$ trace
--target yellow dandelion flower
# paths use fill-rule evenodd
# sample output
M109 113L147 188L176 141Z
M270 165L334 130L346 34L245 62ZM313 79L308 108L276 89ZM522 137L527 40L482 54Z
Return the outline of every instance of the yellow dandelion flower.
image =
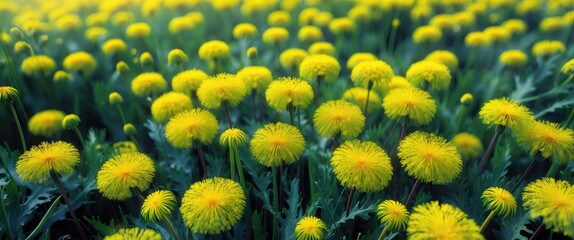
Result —
M489 100L488 102L484 104L479 113L479 116L483 123L489 125L493 124L498 125L507 126L511 128L525 122L532 121L534 117L530 110L516 101L505 97L504 98L494 99Z
M111 39L106 41L102 46L102 51L107 55L114 55L122 53L126 51L127 49L127 44L121 39L116 39L118 38L114 39Z
M219 141L220 139L220 144L227 147L236 149L239 146L246 144L247 139L246 135L241 129L235 128L229 128L231 129L226 129L221 135Z
M230 54L230 50L229 46L225 42L217 40L213 40L204 43L201 45L198 51L199 58L204 60L209 61L216 59L218 59L227 58Z
M462 160L455 146L442 137L434 134L416 131L406 136L400 143L398 149L398 157L401 159L401 163L408 175L418 180L426 183L441 184L446 184L452 182L462 172Z
M343 93L342 99L349 102L353 103L357 105L362 109L364 109L366 104L368 91L367 89L359 87L355 87L347 90ZM372 89L369 94L369 102L368 111L371 112L376 110L380 108L381 104L381 100L378 94Z
M161 74L154 72L144 72L146 73L141 73L134 78L131 83L131 89L133 93L137 96L143 96L156 95L161 93L165 91L167 87L167 83Z
M279 11L275 11L270 13L267 18L267 23L271 26L277 27L284 26L288 26L291 21L291 17L288 11L280 10Z
M121 141L119 142L114 142L112 146L114 150L114 153L118 155L121 154L127 153L138 152L137 146L136 146L134 142L130 141Z
M454 28L455 20L453 15L447 14L436 14L430 19L429 24L429 25L437 27L442 30L449 31L450 31Z
M0 86L0 104L8 104L12 102L17 99L18 99L18 94L19 94L17 89L13 87L9 86Z
M562 17L547 17L543 19L542 19L539 24L539 28L541 31L542 32L552 32L557 31L563 28L563 24Z
M129 25L126 30L126 36L130 38L142 38L146 37L150 35L152 30L150 25L146 23L142 22L137 22Z
M97 62L92 55L83 51L72 53L64 58L63 64L64 68L69 71L73 71L80 72L87 76L92 74L95 70L97 66Z
M348 11L347 16L355 21L360 22L368 22L372 19L373 15L373 14L368 6L364 5L356 5Z
M77 149L69 143L61 141L55 142L43 142L39 145L33 147L22 154L16 164L16 172L20 178L26 182L35 183L45 183L48 179L51 172L59 174L68 174L72 172L74 166L80 161L80 155Z
M123 103L123 99L122 95L117 92L113 92L109 94L108 98L110 105L115 105Z
M560 41L548 40L543 40L545 41L540 41L535 43L532 48L532 53L537 57L546 57L555 54L562 53L566 51L564 44Z
M469 32L465 37L465 44L470 47L475 48L485 47L490 45L491 43L489 36L482 32Z
M258 31L256 26L250 23L240 23L235 26L233 30L233 34L234 38L238 39L242 39L253 38L256 36Z
M97 187L100 193L105 197L112 200L124 200L132 196L132 188L136 188L140 191L144 191L149 187L155 172L155 168L153 160L145 154L137 152L131 152L133 153L128 153L117 155L106 161L98 172L97 177Z
M394 76L394 72L392 68L385 62L381 60L374 60L372 61L363 61L357 64L352 70L350 78L353 82L355 86L359 86L366 87L370 84L377 86L385 84Z
M176 115L176 114L185 110L189 110L193 108L192 101L190 97L182 93L174 92L169 92L164 94L158 98L152 103L151 108L151 113L153 118L158 122L166 122L172 117Z
M483 33L487 36L491 43L496 43L494 44L501 43L505 43L509 41L511 37L511 33L505 28L501 26L492 26L485 29L484 29Z
M563 74L574 75L574 58L568 61L562 66L561 71Z
M328 11L324 11L326 12L320 12L314 16L313 17L313 24L318 26L321 27L326 27L332 20L334 18L332 13Z
M117 72L123 75L127 73L130 69L127 63L123 61L119 61L116 65L116 72Z
M352 70L355 66L361 62L366 61L374 61L379 59L374 55L374 54L366 52L357 52L359 53L355 53L348 58L346 65L347 69Z
M355 138L362 132L365 125L365 117L360 109L357 105L341 100L331 100L320 105L315 112L313 116L313 121L315 128L319 134L324 137L331 138L339 134L343 138L348 139Z
M265 44L274 45L282 43L288 40L289 36L289 33L287 29L280 27L271 27L264 31L262 35L262 40Z
M63 118L61 123L63 129L69 130L73 129L77 127L81 121L81 120L78 115L72 114L68 114Z
M308 50L311 55L318 54L323 54L333 56L335 55L335 47L330 42L326 42L320 41L322 42L316 42L310 45L308 49Z
M299 129L291 125L279 122L277 123L270 123L257 130L250 141L250 149L253 155L258 162L266 167L277 166L283 164L291 164L299 160L303 152L305 144L305 141Z
M531 155L539 153L545 158L550 158L561 164L566 164L573 160L574 160L574 130L566 128L561 128L559 124L545 121L528 121L518 126L518 127L514 132L518 144L528 149L529 149Z
M27 42L23 41L17 41L14 45L14 52L19 53L29 53L31 49L31 47Z
M244 81L246 86L248 90L262 90L266 88L273 79L271 71L267 67L259 66L248 66L243 68L237 72L236 77Z
M528 28L526 23L523 20L519 19L508 19L501 24L502 26L513 34L520 34L526 32L527 28Z
M551 178L542 178L528 184L524 189L522 196L524 201L523 204L526 210L530 212L530 217L535 218L542 217L544 224L555 231L563 234L567 236L574 237L574 186L563 180L558 180Z
M229 104L233 107L237 106L244 98L247 92L246 84L235 75L224 73L218 74L210 78L204 80L197 91L197 95L202 105L211 109L220 107L225 102Z
M318 55L312 55L304 59L300 64L299 73L302 78L310 81L316 79L317 77L321 77L327 82L333 82L338 78L340 70L340 65L336 58L328 55L320 54Z
M166 190L158 190L148 195L144 201L141 208L141 216L147 221L158 221L163 220L168 218L174 208L176 203L176 199L174 194L170 191Z
M477 157L481 154L484 149L480 139L475 136L471 134L466 132L461 133L457 134L453 137L451 141L457 149L463 160L469 160Z
M480 234L480 230L476 223L471 219L461 210L448 204L439 204L438 201L433 201L415 207L409 219L407 230L407 238L414 240L426 240L430 239L435 240L481 240L485 238Z
M197 90L203 81L210 77L206 73L198 69L193 69L191 70L187 70L179 73L172 78L171 84L174 91L178 92L183 93L190 96L192 92Z
M355 188L361 192L378 192L383 190L389 183L393 174L393 169L391 165L390 159L384 150L374 142L362 142L359 140L351 140L345 142L336 148L330 161L333 167L333 171L336 177L343 186L349 188Z
M438 62L443 64L447 66L450 71L454 71L458 68L459 62L457 57L453 52L445 50L436 50L428 54L425 58L425 60L428 60Z
M246 203L246 199L244 191L238 183L229 179L216 177L194 183L184 194L180 210L183 219L187 227L191 228L194 233L209 234L217 234L221 232L229 230L243 215Z
M70 31L75 29L79 29L82 25L82 21L79 16L72 14L67 14L56 19L55 22L55 28L61 32L65 32Z
M214 9L219 10L230 9L236 7L240 2L240 0L212 0L214 1L210 1Z
M414 30L412 37L414 42L418 44L419 43L431 43L439 41L442 37L442 34L441 29L435 26L420 26Z
M355 24L353 20L352 19L347 17L342 17L344 18L336 18L331 20L329 24L329 29L332 33L336 35L348 33L353 32L355 28Z
M162 239L161 235L153 230L149 229L130 228L128 229L120 229L115 233L111 235L104 238L104 240L133 240L137 239L154 240L162 240Z
M309 56L309 55L305 50L297 48L289 48L281 53L279 59L279 61L283 68L293 71L299 69L300 64L305 58Z
M307 82L295 77L283 77L271 82L267 89L265 93L266 99L269 106L279 112L284 112L290 103L293 107L300 108L306 108L310 104L313 99L314 95L311 85Z
M494 211L496 214L506 218L512 217L516 212L517 206L516 200L512 194L508 191L502 188L498 187L490 187L485 190L481 196L482 201L486 208L490 211Z
M402 231L407 228L407 224L409 220L409 212L405 206L401 203L397 201L393 200L385 200L378 205L377 210L377 215L380 219L381 223L387 225L391 229L399 231Z
M188 17L184 16L180 17L175 17L170 20L168 24L168 29L171 34L178 34L185 31L194 29L195 28L197 24Z
M181 112L170 119L166 126L165 133L167 139L174 147L181 148L191 148L194 143L209 144L214 138L217 133L219 126L217 120L213 114L206 110L200 109L194 109Z
M37 113L30 118L28 124L28 129L33 135L37 135L47 137L51 137L56 134L60 132L62 129L61 123L66 114L64 112L57 110L51 109L49 110L45 110Z
M56 63L51 57L44 55L36 55L25 58L22 62L21 68L25 75L33 75L37 73L44 75L49 75L56 67Z
M505 50L499 57L499 62L504 65L510 67L514 68L518 68L522 67L527 63L528 59L527 55L522 51L520 50Z
M462 95L459 101L461 104L468 107L469 105L470 107L474 100L474 99L473 95L469 93L466 93Z
M319 28L315 26L304 26L299 29L298 33L298 37L299 41L304 42L312 42L319 41L323 39L323 34L320 28Z
M327 228L324 222L320 219L314 216L307 216L300 219L297 223L295 227L295 240L320 240L324 239Z
M313 20L314 16L318 14L320 12L319 9L311 7L310 7L302 10L299 14L298 21L300 26L310 25Z
M424 82L429 85L434 90L443 90L448 88L450 84L451 80L451 75L449 70L447 66L441 63L433 61L428 60L424 60L415 63L410 66L406 73L406 78L413 83L413 85L417 86Z
M411 82L408 81L405 77L401 76L393 76L387 84L381 86L381 88L383 95L387 95L391 90L401 88L414 88L414 87Z
M123 126L123 131L125 135L130 136L135 136L137 134L137 130L135 126L133 124L129 123L128 123Z
M148 52L144 52L140 55L139 59L141 66L149 66L153 65L154 61L153 56ZM137 53L134 50L136 49L132 49L133 54Z
M188 59L188 57L183 50L179 49L172 49L168 54L167 58L168 60L168 64L171 65L176 65L181 64L187 61Z
M392 90L384 97L382 105L387 116L392 119L399 120L402 118L407 118L417 125L422 125L430 123L434 116L436 111L436 104L428 92L417 88L398 88Z

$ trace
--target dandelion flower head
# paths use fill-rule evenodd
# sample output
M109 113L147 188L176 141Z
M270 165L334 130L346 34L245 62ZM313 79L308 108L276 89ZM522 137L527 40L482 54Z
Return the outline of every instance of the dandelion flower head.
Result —
M131 85L131 89L133 93L137 96L146 96L159 94L163 92L167 89L167 82L161 74L154 72L146 72L138 75L132 80Z
M69 71L73 71L80 72L87 76L92 74L96 69L97 65L96 61L92 55L83 51L72 53L64 58L63 64L64 68Z
M219 141L222 146L225 146L231 148L236 148L245 144L247 140L247 136L246 135L241 129L235 128L229 128L224 131L221 135Z
M488 187L483 193L481 197L482 201L489 211L493 211L497 213L496 214L506 218L512 217L516 213L517 205L516 200L512 194L508 191L502 188L498 187Z
M359 53L355 53L348 58L346 65L347 69L351 70L358 64L364 61L374 61L379 59L374 55L374 54L366 52L357 52Z
M519 50L505 50L499 57L499 62L504 65L510 67L515 68L519 68L524 66L527 62L528 58L526 54L523 51Z
M190 97L182 93L174 92L168 92L159 97L152 103L151 108L151 113L153 118L158 122L166 122L172 117L176 115L176 114L185 110L189 110L193 108L192 101Z
M204 60L209 61L216 59L220 59L228 57L230 54L230 49L227 43L224 42L219 40L214 40L203 43L202 45L201 45L198 51L199 58Z
M504 98L492 99L485 103L479 112L479 116L483 123L489 125L493 124L497 125L506 126L511 128L528 121L532 121L534 117L530 110L516 101L505 97Z
M535 43L532 48L532 52L534 56L541 57L546 57L555 54L561 53L566 51L566 49L564 45L561 41L549 40L543 40L545 41L540 41Z
M257 130L250 141L250 149L253 155L258 162L266 167L277 166L283 164L291 164L299 160L303 152L305 144L304 138L299 129L294 126L284 123L279 122L277 123L270 123Z
M51 57L44 55L33 55L35 56L30 56L24 59L21 64L21 68L24 73L29 76L34 74L39 73L43 75L47 75L51 73L56 67L56 63Z
M428 60L422 60L411 65L406 73L406 78L414 84L412 85L418 86L422 83L425 82L430 85L431 88L435 90L443 90L449 87L451 80L451 75L449 70L447 66L439 62Z
M352 70L350 78L353 82L355 86L359 86L366 87L370 84L377 86L385 84L394 76L394 72L392 68L385 62L381 60L374 60L372 61L364 61L357 64Z
M19 93L17 89L13 87L9 86L0 86L0 104L9 103L10 103L17 99Z
M523 200L523 205L526 210L530 212L530 217L535 218L542 217L543 223L545 224L554 231L562 233L567 236L574 237L574 186L563 180L558 180L551 178L542 178L528 184L524 189L522 194Z
M368 110L370 112L380 109L381 100L378 94L373 90L368 93L367 89L360 87L354 87L347 90L343 93L342 99L349 102L353 103L357 105L362 109L364 109L367 101L367 94L369 94L369 103Z
M247 90L245 82L240 79L235 75L224 73L218 74L210 78L204 80L197 91L197 95L202 105L209 109L219 108L225 102L229 104L233 107L237 106L242 101L246 94Z
M460 209L448 204L439 204L437 200L432 202L415 206L409 220L407 231L407 235L408 239L417 240L429 239L444 240L481 240L485 238L480 234L480 230L476 223L471 219Z
M563 74L574 75L574 58L568 61L562 66L561 71Z
M349 139L357 137L362 132L365 125L365 117L360 108L356 105L343 100L331 100L320 105L315 112L313 116L313 121L315 128L319 134L324 137L331 138L338 134L345 139Z
M149 229L130 228L128 229L120 229L115 233L111 235L104 238L104 240L133 240L137 239L154 240L162 240L162 239L161 235L153 230Z
M46 137L51 137L58 133L63 129L61 123L64 118L66 114L62 111L53 109L50 109L39 112L35 114L29 119L28 124L28 128L30 132L34 135Z
M433 61L441 63L447 66L450 71L454 71L458 68L459 62L457 57L453 52L445 50L435 50L426 56L425 60Z
M401 203L397 201L393 200L385 200L378 205L377 210L377 215L380 219L381 223L387 225L391 229L399 231L403 231L407 228L407 224L409 220L409 212L405 206Z
M430 123L434 116L436 111L436 105L435 101L428 92L417 88L397 88L392 90L384 97L382 105L387 116L392 119L398 120L402 118L407 118L415 124L418 125L422 125Z
M35 183L46 183L52 171L57 174L68 174L72 172L74 166L80 161L80 155L77 149L69 143L61 141L55 142L43 142L39 145L33 147L22 154L16 164L16 172L20 178L26 182Z
M172 79L171 84L174 91L182 93L191 96L192 91L196 91L200 86L203 81L210 77L206 73L198 69L194 69L190 70L186 70L175 75Z
M146 197L143 203L140 211L143 218L147 221L160 221L168 218L174 208L176 203L176 199L174 194L170 191L166 190L157 190Z
M289 36L289 34L288 30L282 27L271 27L264 31L262 35L262 41L266 44L273 45L277 44L282 43L288 40Z
M301 62L309 55L305 50L297 48L289 48L281 53L279 59L279 61L283 68L284 68L291 71L296 70L298 70Z
M279 79L271 82L267 89L265 93L266 99L269 106L279 112L284 112L290 103L293 107L300 108L306 108L310 104L313 99L314 95L311 85L307 82L295 77L283 77Z
M133 153L128 153L117 155L106 161L98 172L97 177L97 187L100 193L106 198L114 200L124 200L132 196L132 188L136 188L140 191L144 191L149 187L155 172L155 168L153 160L145 154L137 152L131 152Z
M167 124L165 130L165 134L168 142L177 148L191 148L194 143L209 144L214 139L219 127L217 120L213 114L206 110L200 109L194 109L181 112L172 117Z
M520 125L514 132L517 142L523 146L530 150L530 154L534 155L539 152L544 158L550 158L561 164L566 164L574 159L574 130L567 128L561 128L559 124L545 121L529 121Z
M327 82L331 82L337 79L339 75L340 70L340 66L338 61L333 57L328 55L322 54L312 55L304 59L300 64L299 73L302 78L310 81L316 79L317 77L321 77Z
M320 240L324 239L327 228L324 222L320 219L314 216L307 216L300 219L297 223L295 227L295 240Z
M479 138L469 133L465 132L460 132L462 133L457 134L453 137L451 141L457 149L463 160L469 160L478 157L483 150L483 146Z
M266 67L260 66L247 66L237 72L236 76L240 79L245 82L246 88L249 90L253 89L256 90L262 90L266 88L272 80L272 74L270 70Z
M233 30L233 34L234 38L239 39L254 38L257 34L257 27L254 25L250 23L240 23L235 26Z
M113 55L125 52L127 49L127 44L121 39L115 38L117 39L110 39L105 42L102 46L102 51L107 55Z

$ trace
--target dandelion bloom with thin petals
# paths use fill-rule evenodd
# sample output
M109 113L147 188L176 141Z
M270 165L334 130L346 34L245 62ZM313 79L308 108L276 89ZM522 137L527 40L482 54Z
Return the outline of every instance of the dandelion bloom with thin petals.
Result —
M159 94L163 92L167 89L167 82L161 74L154 72L145 72L147 73L142 73L138 75L132 80L131 85L131 89L133 93L137 96L146 96L154 94Z
M523 204L526 210L530 212L530 217L534 219L542 216L543 223L556 232L559 232L571 237L574 237L574 186L563 180L558 180L551 178L542 178L528 184L524 189L522 196L524 201Z
M247 92L246 84L235 75L224 73L218 74L208 79L204 80L197 91L197 95L202 105L209 109L219 108L225 101L233 107L238 105L244 98Z
M279 59L281 66L287 70L291 71L295 71L299 69L300 64L305 58L309 56L309 54L305 50L297 48L289 48L281 53Z
M417 88L397 88L392 90L384 97L382 105L387 116L392 119L399 120L402 118L406 118L417 125L422 125L430 123L434 116L436 111L436 105L435 101L428 92Z
M210 61L215 59L219 59L228 57L230 54L230 50L229 46L225 42L218 40L214 40L203 43L199 48L198 53L199 58L205 60Z
M271 27L264 31L262 35L262 42L263 42L270 45L279 44L286 41L289 37L289 33L287 29L280 27Z
M425 59L426 60L434 61L439 62L447 66L450 71L454 71L458 68L459 62L457 56L452 52L445 50L435 50L426 56Z
M406 73L406 78L410 81L416 86L424 82L429 85L434 90L443 90L449 87L451 80L451 76L450 71L448 67L442 63L434 61L428 60L422 60L411 65Z
M32 75L36 73L40 73L44 75L47 75L51 73L56 67L56 63L51 57L44 55L35 55L26 58L22 61L21 68L23 72L27 75Z
M158 233L153 230L149 229L129 228L131 229L122 229L118 230L115 234L108 236L105 237L104 240L133 240L137 239L154 240L162 240L162 236Z
M63 64L64 68L69 71L75 71L80 72L87 76L92 74L96 69L97 65L96 61L92 55L83 51L72 53L65 57Z
M244 81L246 86L247 90L262 90L266 88L272 80L272 74L270 70L266 67L260 66L247 66L237 72L236 77Z
M380 219L381 223L387 225L391 229L399 231L406 229L409 218L409 212L405 206L401 203L397 201L393 200L385 200L378 205L377 210L377 215Z
M346 65L347 69L352 70L355 66L364 61L375 61L379 59L374 55L374 54L366 52L357 52L359 53L355 53L348 58Z
M61 141L56 142L43 142L39 145L33 147L22 154L16 164L16 172L20 178L26 182L35 183L45 183L48 179L51 172L58 174L68 174L72 172L73 168L80 160L80 155L77 149L69 143Z
M311 81L318 77L322 77L326 82L331 82L337 79L339 75L340 70L340 66L338 61L333 57L328 55L322 54L318 54L316 55L312 55L304 59L301 63L299 69L300 76L304 79Z
M331 100L320 105L315 112L313 116L313 121L315 128L319 134L324 137L331 138L338 134L345 139L349 139L357 137L362 132L365 125L365 117L360 108L356 105L343 100Z
M471 134L466 132L462 132L454 136L451 141L457 149L463 160L469 160L478 157L483 150L483 146L479 138Z
M534 56L541 57L546 57L555 54L562 53L566 51L564 44L560 41L543 40L535 43L532 48L532 52Z
M559 124L546 121L530 121L521 125L514 131L518 144L530 150L530 154L534 155L539 152L544 158L550 158L561 164L566 164L574 159L574 130L566 128L561 128Z
M516 126L521 123L524 123L528 121L532 121L534 117L530 110L516 101L505 97L506 98L492 99L484 104L479 113L479 116L483 123L488 125L492 124L506 126L511 128Z
M210 77L204 72L200 70L196 69L191 70L187 70L179 73L172 78L171 84L174 91L183 93L187 95L191 96L192 91L196 91L204 80Z
M499 62L504 65L510 67L515 68L519 68L524 66L527 62L528 58L526 54L523 51L519 50L505 50L499 57Z
M183 219L187 227L191 228L194 233L209 234L217 234L223 231L229 230L243 215L246 203L244 191L238 183L229 179L219 177L215 177L194 183L184 194L180 210Z
M250 143L250 148L253 155L258 162L263 165L268 167L294 163L296 161L300 158L303 152L305 144L305 141L299 129L289 124L279 122L277 123L270 123L261 128L256 131Z
M426 240L430 239L437 240L481 240L485 238L480 234L480 229L473 220L468 217L466 213L459 209L448 204L439 204L437 200L432 202L419 205L414 208L409 220L407 231L407 235L408 239L417 240Z
M166 190L158 190L148 195L144 201L141 208L141 214L143 218L147 221L158 221L163 220L168 218L174 208L176 203L176 199L174 194L170 191Z
M165 128L165 134L168 141L173 146L177 148L191 148L194 143L209 144L214 138L217 133L219 126L217 120L213 114L206 110L200 109L194 109L192 110L187 110L179 113L170 119Z
M368 111L371 112L380 109L381 100L378 94L374 90L368 91L367 89L360 87L353 87L355 88L350 88L343 93L342 99L349 102L353 103L357 105L362 109L364 109L367 101L367 95L369 95L369 102Z
M178 113L187 110L191 110L193 107L192 101L190 97L182 93L174 92L168 92L159 97L152 103L151 108L151 113L153 118L158 122L165 122Z
M490 187L485 190L481 196L483 203L487 208L488 210L496 212L496 214L506 218L512 217L516 213L517 205L516 200L512 194L508 191L502 188L498 187Z
M97 187L100 193L109 199L116 200L124 200L132 196L132 188L136 188L140 191L144 191L149 187L155 172L155 168L153 160L145 154L137 152L131 152L133 153L128 153L117 155L106 161L98 172L97 177Z
M9 86L0 86L0 104L9 103L10 103L15 100L18 99L19 93L17 89L13 87Z
M350 78L356 86L361 86L365 87L369 84L373 84L375 86L386 84L394 75L393 69L385 62L381 60L375 60L371 61L364 61L357 64L352 70Z
M267 89L265 93L266 99L269 106L279 112L284 112L290 103L293 107L302 108L306 108L310 104L313 99L314 95L312 87L309 83L298 78L292 77L283 77L279 79L271 82Z
M102 46L102 51L107 55L113 55L121 53L126 51L127 49L127 44L121 39L116 39L118 38L114 39L110 39L105 42Z
M393 169L390 162L390 159L384 150L374 142L362 142L359 140L351 140L345 142L336 148L330 161L333 167L333 171L336 177L342 185L348 188L355 188L359 191L364 192L376 192L381 191L387 186L391 179L393 173Z
M232 128L225 130L221 135L219 141L222 146L226 146L230 148L237 148L237 147L245 144L247 140L246 134L240 129L236 128Z
M400 143L398 149L398 156L401 160L401 163L408 175L413 177L418 180L423 182L437 184L446 184L453 181L462 172L462 160L455 146L442 137L434 134L417 131L406 136Z
M327 228L324 222L320 219L314 216L308 216L304 217L298 221L295 227L295 235L296 240L320 240L324 239Z
M66 115L64 112L54 109L50 109L39 112L35 114L29 119L28 124L28 129L33 135L37 135L45 137L51 137L61 131L62 127L61 123Z
M561 71L564 74L573 75L574 73L574 58L572 59L571 59L562 66Z

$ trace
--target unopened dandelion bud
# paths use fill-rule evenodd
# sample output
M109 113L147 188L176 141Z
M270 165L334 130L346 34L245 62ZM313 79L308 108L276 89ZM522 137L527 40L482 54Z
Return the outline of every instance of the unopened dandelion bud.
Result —
M128 123L123 126L123 128L124 134L129 136L133 136L137 134L137 130L135 126L133 124L129 123Z
M79 116L78 116L74 114L67 114L62 121L62 127L67 130L70 130L76 128L79 124L81 120L80 120Z
M127 73L130 70L128 64L126 62L122 61L121 61L116 64L116 71L121 74L123 75Z
M247 52L247 55L250 60L254 60L258 58L258 52L257 48L253 47L249 47L251 48L248 48L246 54Z
M171 65L177 65L182 64L182 63L187 61L188 60L188 56L180 49L172 49L168 54L168 64Z
M109 102L111 105L115 105L123 103L123 98L120 93L115 92L113 92L109 94Z
M465 106L470 106L472 104L473 100L473 95L469 93L465 93L460 99L460 103L464 105Z
M15 27L12 27L10 30L10 32L14 39L19 40L23 38L23 34L21 30Z
M142 66L148 66L153 64L154 62L152 55L148 52L145 52L141 54L140 58L140 62Z

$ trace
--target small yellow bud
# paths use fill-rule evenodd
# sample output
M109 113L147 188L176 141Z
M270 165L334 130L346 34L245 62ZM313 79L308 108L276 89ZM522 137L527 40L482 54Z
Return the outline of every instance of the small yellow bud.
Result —
M152 65L154 62L152 55L148 52L145 52L140 55L140 62L142 66L145 66Z
M130 70L128 65L127 63L123 61L119 61L116 65L116 71L123 75L124 74L125 74Z
M111 105L115 105L123 103L123 97L117 92L113 92L109 94L109 102Z
M257 48L253 47L251 47L247 49L247 53L246 53L248 57L250 60L254 60L258 58L258 52Z
M397 28L400 24L400 20L398 18L394 18L392 21L392 24L393 28Z
M71 130L77 127L79 124L81 120L80 120L79 116L78 116L74 114L69 114L65 116L62 121L62 127L67 130Z
M21 30L20 29L16 27L12 27L10 30L11 35L12 35L15 40L19 40L23 38L23 34Z
M460 103L466 106L470 106L472 104L473 100L473 95L469 93L465 93L460 99Z
M124 134L128 136L135 136L137 133L137 131L134 125L130 123L128 123L123 126L123 128Z
M54 82L71 81L73 78L73 76L69 73L65 71L61 70L59 70L54 74L53 79Z
M168 54L168 64L171 65L177 65L182 64L182 63L187 61L188 60L188 56L180 49L172 49Z

